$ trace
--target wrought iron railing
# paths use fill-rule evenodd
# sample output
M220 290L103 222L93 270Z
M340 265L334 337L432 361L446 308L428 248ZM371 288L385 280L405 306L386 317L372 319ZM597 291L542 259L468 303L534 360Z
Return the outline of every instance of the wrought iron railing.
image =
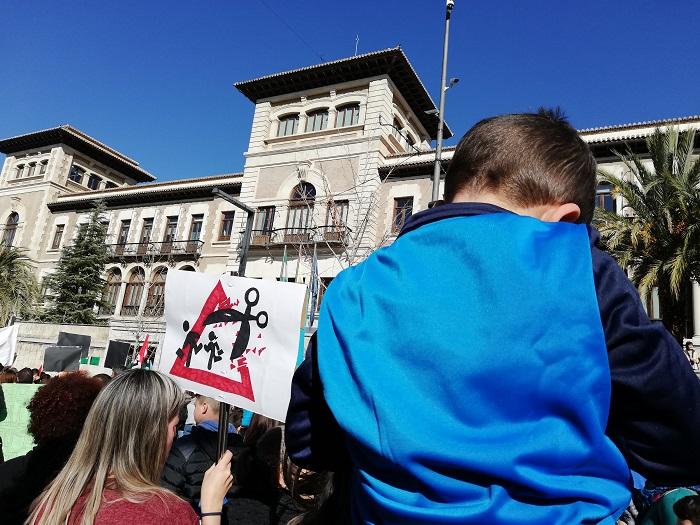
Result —
M164 256L185 256L200 257L203 244L203 241L197 240L173 240L175 241L152 242L126 243L117 243L108 245L109 250L112 257L142 257L153 256L157 257Z
M350 240L351 229L345 226L337 226L331 225L306 228L283 228L263 230L253 230L251 237L251 246L258 247L265 246L263 247L299 244L328 243L329 244L347 244Z

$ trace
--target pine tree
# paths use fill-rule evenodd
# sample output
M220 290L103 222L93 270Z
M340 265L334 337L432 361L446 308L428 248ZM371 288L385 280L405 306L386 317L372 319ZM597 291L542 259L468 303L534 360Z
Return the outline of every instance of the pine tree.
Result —
M63 249L56 272L49 277L48 286L51 292L51 303L43 317L47 321L60 323L97 324L96 307L100 306L105 282L103 277L105 266L108 261L109 253L106 245L107 225L101 221L105 210L104 202L98 201L91 215L89 222L80 226L73 243Z

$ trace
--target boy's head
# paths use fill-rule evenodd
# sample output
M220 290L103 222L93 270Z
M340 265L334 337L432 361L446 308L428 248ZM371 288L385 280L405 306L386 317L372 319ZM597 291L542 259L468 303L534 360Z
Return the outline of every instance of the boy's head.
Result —
M519 213L536 216L544 220L589 223L593 217L596 183L596 162L588 146L558 110L541 110L537 113L503 115L482 120L469 130L459 143L450 164L445 180L445 200L449 202L472 201L492 201Z
M674 503L673 510L677 517L679 525L700 525L700 496L687 496Z
M207 396L197 395L195 399L194 419L197 425L207 420L212 421L218 421L220 403L217 401Z

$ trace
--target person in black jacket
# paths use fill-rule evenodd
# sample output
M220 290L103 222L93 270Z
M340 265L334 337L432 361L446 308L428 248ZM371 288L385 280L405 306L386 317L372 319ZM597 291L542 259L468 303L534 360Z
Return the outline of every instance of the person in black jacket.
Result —
M161 481L161 485L190 502L194 509L198 510L201 486L206 470L218 461L217 455L219 407L220 403L209 397L199 395L195 396L195 407L194 416L196 424L190 433L176 440L173 444L165 465ZM230 424L228 431L228 449L234 454L233 465L243 448L243 442L241 436L237 434L234 426ZM229 498L236 489L235 485L229 492Z

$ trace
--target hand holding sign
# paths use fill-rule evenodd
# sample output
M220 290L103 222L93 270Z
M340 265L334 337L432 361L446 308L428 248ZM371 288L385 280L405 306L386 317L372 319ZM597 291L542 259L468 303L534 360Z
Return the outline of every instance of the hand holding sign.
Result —
M172 376L182 387L236 406L283 421L286 414L299 340L299 322L303 305L305 289L304 285L170 270L166 281L165 300L166 334L158 369Z

